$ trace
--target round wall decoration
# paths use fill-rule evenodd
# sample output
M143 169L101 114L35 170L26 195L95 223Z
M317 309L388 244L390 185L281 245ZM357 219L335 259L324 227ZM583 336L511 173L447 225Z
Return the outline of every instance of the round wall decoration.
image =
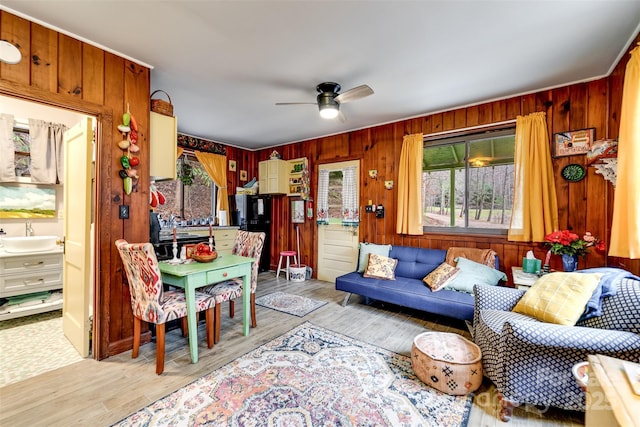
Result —
M586 176L586 172L584 167L579 164L569 164L562 169L561 174L564 179L571 182L577 182L581 180Z

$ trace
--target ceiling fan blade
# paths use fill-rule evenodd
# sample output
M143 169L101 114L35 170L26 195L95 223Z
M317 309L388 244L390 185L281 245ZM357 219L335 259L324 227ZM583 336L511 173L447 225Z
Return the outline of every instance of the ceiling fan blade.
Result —
M360 85L349 90L336 96L335 99L338 103L342 103L354 101L371 95L375 92L367 85Z
M315 102L278 102L274 104L277 105L317 105L317 103Z

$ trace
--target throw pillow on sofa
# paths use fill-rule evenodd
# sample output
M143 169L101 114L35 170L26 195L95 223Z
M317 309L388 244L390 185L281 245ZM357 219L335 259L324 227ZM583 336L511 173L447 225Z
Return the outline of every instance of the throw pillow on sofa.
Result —
M360 243L359 248L359 253L358 272L362 273L366 270L370 254L374 254L381 255L388 257L391 249L391 245L381 245L369 243Z
M482 264L469 260L463 257L459 257L455 259L456 263L456 267L461 271L444 289L456 290L473 294L473 288L474 284L481 284L493 286L497 285L500 280L507 280L506 274L500 271Z
M554 272L541 276L526 292L516 305L512 311L533 317L544 322L572 326L576 323L585 310L586 305L598 284L603 274L591 274Z
M459 268L451 266L449 263L444 262L426 276L423 280L429 287L433 292L437 291L443 288L449 284L458 274L460 270Z
M395 280L395 270L398 260L384 256L375 254L370 254L368 263L365 271L363 277L383 279L386 280Z

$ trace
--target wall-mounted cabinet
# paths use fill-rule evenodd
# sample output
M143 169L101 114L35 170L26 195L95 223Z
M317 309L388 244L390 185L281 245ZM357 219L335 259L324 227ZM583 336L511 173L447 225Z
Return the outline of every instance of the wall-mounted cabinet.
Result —
M150 112L150 128L149 132L150 150L150 174L152 180L175 180L177 176L176 166L177 148L177 118L160 114L154 112Z
M299 197L308 194L309 182L308 162L306 157L300 158L289 160L288 186L287 196L294 196Z
M259 185L258 189L260 194L287 194L289 188L288 184L290 165L289 161L278 159L272 159L259 162Z

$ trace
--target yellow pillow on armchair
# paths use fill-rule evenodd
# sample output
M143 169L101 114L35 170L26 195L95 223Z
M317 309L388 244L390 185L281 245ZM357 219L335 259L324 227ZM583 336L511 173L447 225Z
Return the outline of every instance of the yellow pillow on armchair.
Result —
M512 311L530 316L544 322L570 326L575 325L584 311L586 305L598 284L603 274L554 272L545 275L538 279L516 304Z

